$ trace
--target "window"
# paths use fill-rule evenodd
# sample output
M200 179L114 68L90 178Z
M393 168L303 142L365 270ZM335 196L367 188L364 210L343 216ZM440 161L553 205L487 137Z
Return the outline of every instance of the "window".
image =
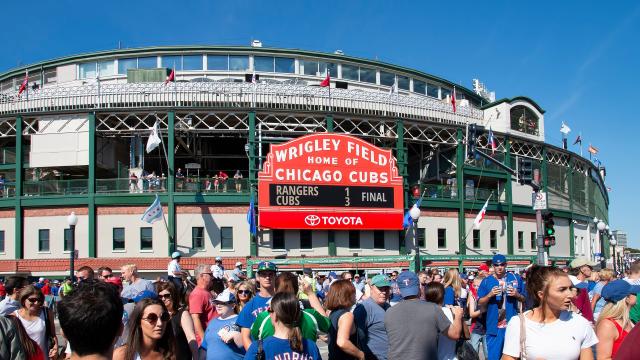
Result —
M140 228L140 249L143 250L152 250L153 248L152 228L150 227L144 227Z
M409 90L409 84L410 86L409 78L405 76L398 75L397 77L398 81L398 88L404 90Z
M342 65L342 79L353 80L359 80L358 73L358 68L357 66L347 65Z
M490 248L492 249L496 249L497 247L497 231L495 230L490 230Z
M309 230L300 230L300 248L303 249L312 249L312 232Z
M201 250L205 248L204 237L204 227L192 227L192 248L196 249Z
M283 230L272 230L272 249L285 249L285 245L284 232Z
M50 233L49 229L41 229L39 230L38 243L38 251L42 252L46 252L50 250L49 237Z
M295 62L293 58L288 58L276 57L274 58L275 66L275 72L282 73L294 73L295 71Z
M254 67L255 71L266 72L273 72L274 70L274 59L273 57L255 56L254 57Z
M337 72L337 65L333 63L329 63L313 61L301 60L304 68L303 72L305 75L316 76L326 76L327 66L329 69L331 77L336 78L338 73Z
M98 69L98 74L100 77L109 76L115 75L115 64L114 60L109 60L105 61L102 61L97 63Z
M203 70L203 59L202 55L184 55L183 57L182 70Z
M426 91L426 83L422 81L414 79L413 82L413 90L416 94L417 93L424 95Z
M374 237L374 241L373 248L376 249L385 249L384 233L385 232L381 230L377 230L373 232Z
M4 253L5 251L5 233L2 229L2 231L0 231L0 253Z
M54 68L50 69L46 69L44 72L44 78L45 84L54 83L57 81L57 68Z
M71 229L64 229L63 238L63 250L66 251L71 251L72 247L71 240Z
M157 64L157 57L141 57L143 58L138 58L138 69L154 69L158 67Z
M446 248L446 229L444 229L440 228L439 230L438 228L438 248Z
M360 232L357 230L350 230L349 233L349 248L352 249L359 249L360 247Z
M174 68L177 70L182 70L182 65L181 56L177 55L163 55L161 59L161 67L166 68Z
M364 68L360 68L360 81L365 82L376 84L376 70L372 69Z
M523 231L519 231L518 234L518 247L519 249L523 249L524 247L524 233Z
M96 63L94 62L90 62L92 63L87 63L79 64L79 79L96 78L97 76Z
M137 67L137 59L135 58L131 58L127 59L123 58L122 59L118 59L118 73L121 74L127 74L127 70L130 69L136 69Z
M480 230L475 230L474 228L473 233L473 248L477 249L481 247L481 241L480 234Z
M221 227L221 249L226 250L233 250L233 228L231 227Z
M208 55L207 58L207 69L210 70L224 70L224 71L228 70L228 56L226 55Z
M451 96L451 90L443 88L441 88L441 98L446 100L447 96Z
M525 106L520 105L513 107L510 111L511 125L511 129L532 135L538 135L539 125L538 127L539 120L537 115L532 110Z
M416 237L419 249L420 248L424 248L426 245L426 229L424 228L416 228L417 232Z
M531 249L536 249L537 247L537 245L536 232L531 232L530 235L530 245Z
M113 228L112 233L113 234L112 238L113 250L124 250L125 248L125 229L123 228Z
M380 74L380 85L389 86L393 86L393 85L395 81L395 74L390 73L381 71Z
M248 56L244 55L230 55L229 58L229 70L234 71L246 71L249 67L249 60Z
M432 84L428 83L427 86L427 95L431 97L438 98L439 98L439 90L437 85Z

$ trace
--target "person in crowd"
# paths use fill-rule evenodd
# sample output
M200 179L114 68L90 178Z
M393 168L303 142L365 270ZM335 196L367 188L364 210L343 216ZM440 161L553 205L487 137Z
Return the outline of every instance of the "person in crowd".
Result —
M4 282L1 278L0 281L0 301L1 301L5 298L6 294L6 290L5 287Z
M112 359L114 344L123 331L123 325L121 321L123 313L123 305L120 299L118 290L113 286L104 282L95 282L97 283L84 284L75 291L62 299L58 305L58 315L61 329L66 339L72 346L72 358L77 359L86 359L101 360Z
M259 313L263 312L269 308L269 303L275 292L275 279L277 268L274 263L267 261L263 261L258 264L257 275L257 280L260 288L258 293L250 300L244 306L238 317L237 323L241 328L242 339L244 348L247 352L252 342L250 334L251 328Z
M511 317L506 330L506 338L502 352L502 360L523 359L563 359L570 360L574 359L589 360L593 359L593 353L591 347L598 342L590 322L581 316L569 311L570 305L574 295L571 290L572 282L564 272L558 268L534 265L528 272L527 291L534 300L534 305L533 309L522 314ZM521 347L520 340L524 338L524 348ZM525 330L521 338L521 329ZM496 267L496 274L500 271Z
M488 276L489 276L490 269L488 265L485 263L483 263L479 265L478 270L478 275L482 275L486 278Z
M243 176L240 171L238 169L234 175L235 186L236 192L241 192L241 188Z
M189 359L198 360L198 348L193 321L188 311L182 305L180 299L180 294L178 290L172 282L158 282L156 286L158 297L164 304L171 318L170 320L176 343L175 351L177 359Z
M298 326L302 313L297 297L293 294L288 292L284 292L273 295L269 309L271 320L275 328L275 334L267 338L262 341L262 351L264 355L263 359L271 360L272 359L321 359L318 347L314 341L302 337L301 331ZM249 346L245 359L256 359L256 356L259 351L259 342L254 342Z
M31 359L34 354L25 354L25 347L21 339L30 340L22 328L22 333L21 335L20 330L21 325L18 320L13 317L0 316L0 359L15 360ZM31 341L31 350L35 352L40 349L36 344ZM42 356L41 351L38 355Z
M610 282L602 288L601 295L606 302L600 313L596 326L596 334L599 341L596 349L597 359L609 359L616 358L616 354L623 341L633 327L629 317L630 310L636 303L637 298L636 294L640 292L640 286L631 284L625 280L619 279Z
M389 350L388 355L388 360L421 359L437 359L437 342L439 336L445 336L453 340L459 339L462 329L462 321L463 309L453 306L454 321L450 322L437 304L419 300L419 281L417 275L410 271L403 271L398 278L398 284L403 300L395 306L388 309L385 315L384 322L387 333Z
M635 260L631 265L628 271L628 275L625 278L626 281L633 285L640 285L640 260ZM637 302L636 305L631 308L630 313L630 318L632 323L636 324L640 319L640 302Z
M365 285L366 285L365 281L363 281L358 273L356 273L353 277L354 279L353 284L357 291L364 293L365 291Z
M236 287L236 294L238 301L237 305L238 307L238 314L242 310L247 303L252 299L256 291L254 286L252 282L248 281L241 281Z
M421 300L425 300L425 293L426 285L432 281L432 277L430 273L427 271L421 271L418 273L419 283L419 291L420 289L419 297Z
M229 177L227 173L223 171L219 171L218 176L219 181L223 188L223 192L227 192L228 181Z
M85 281L93 281L95 275L94 271L91 267L87 266L81 266L76 272L76 276L79 283Z
M478 304L482 309L486 308L486 334L485 338L488 350L488 360L497 360L501 358L507 324L512 317L518 313L520 304L526 299L523 297L524 287L523 282L519 275L506 272L507 261L505 256L501 254L495 254L492 259L493 274L485 278L480 285L478 289Z
M329 333L329 342L328 346L329 352L329 359L341 360L356 359L365 359L365 354L356 346L357 342L357 337L354 316L350 311L355 303L355 289L350 280L342 279L332 284L325 301L325 306L330 312L329 318L331 322Z
M132 171L131 170L129 177L129 181L130 193L136 193L140 192L140 190L138 186L138 178L136 174Z
M316 289L316 281L313 277L313 273L311 268L305 267L303 270L302 280L308 282L313 289ZM304 289L299 289L297 295L302 304L305 309L311 308L308 296L303 290ZM277 283L277 278L276 281Z
M71 294L73 290L73 285L72 280L70 277L66 277L63 283L59 292L60 297L63 297Z
M20 290L25 287L28 283L27 278L20 276L11 276L7 278L5 285L6 292L6 296L0 303L0 316L8 315L14 312L20 308L19 295Z
M213 177L214 190L215 192L219 192L219 184L220 182L217 174L216 173Z
M433 275L432 280L433 282L442 283L443 279L442 274L440 272L436 271Z
M571 269L569 270L570 279L577 284L579 282L585 283L586 286L575 286L579 289L577 295L573 300L574 305L581 315L591 322L594 322L593 311L589 299L587 287L588 285L587 281L591 276L593 266L597 265L596 263L592 262L587 259L582 257L583 258L575 258L569 265Z
M196 286L189 295L189 312L192 318L198 344L201 343L204 336L204 332L208 324L217 314L214 306L213 305L213 296L211 292L213 284L213 274L208 266L204 264L198 264L195 270Z
M307 297L310 308L304 309L301 315L299 325L303 337L315 341L320 331L327 333L330 327L330 323L326 315L325 311L310 284L303 279L298 278L292 272L283 272L276 277L275 284L275 293L287 292L296 295L302 291ZM263 339L273 335L275 330L267 310L259 313L251 328L251 339ZM299 284L302 284L302 289L299 289Z
M397 284L398 272L396 271L392 271L390 276L391 290L390 305L393 306L397 304L398 302L402 300L402 296L399 290L398 283Z
M370 297L366 299L361 303L356 306L353 312L354 320L359 338L359 342L367 360L387 360L388 340L384 322L385 313L390 306L388 303L391 283L385 275L380 274L373 277L371 281Z
M452 305L444 305L445 291L445 286L441 283L433 282L426 285L425 294L426 301L435 304L441 308L447 319L451 322L455 321L452 309ZM439 336L437 343L437 351L438 355L437 359L442 360L456 360L456 341L451 339L446 336Z
M20 308L11 314L19 319L26 332L31 339L36 342L43 354L46 354L49 358L57 356L58 348L58 344L55 329L53 313L48 308L44 307L44 296L40 289L32 285L27 285L19 293Z
M144 279L139 276L137 266L134 264L126 264L121 267L121 273L123 278L128 284L122 289L121 297L125 299L132 299L139 294L146 290L148 291L155 292L155 289L154 285L151 281Z
M209 360L220 359L243 359L245 354L245 350L242 343L242 338L239 327L236 323L237 315L237 301L235 296L229 291L224 290L221 294L217 296L214 302L218 316L211 321L207 327L201 346L201 359L205 358Z
M121 277L111 276L105 280L105 282L113 285L118 289L119 293L121 293L123 288L122 281L120 278Z
M593 312L594 320L597 321L599 314L604 306L606 301L602 298L601 293L603 287L613 279L614 275L613 270L606 268L599 271L599 277L600 281L596 285L593 290L590 296L591 300L591 305Z
M183 285L182 281L183 277L189 276L188 272L182 270L181 266L180 268L181 252L176 251L171 254L172 259L168 265L167 274L168 272L168 277L169 281L173 283L175 287L179 294L183 294Z
M483 354L486 357L488 353L485 338L485 318L483 309L479 307L478 301L479 299L477 290L485 276L480 273L477 277L473 277L473 282L469 288L468 305L468 312L471 319L470 336L470 343L476 352L479 353L480 345L482 345Z
M340 279L345 280L352 281L353 277L353 275L348 271L344 271L346 272L342 272L340 276Z
M109 267L104 266L97 269L96 273L98 281L105 281L110 278L112 277L112 273L113 273L112 269Z
M230 279L234 280L237 285L239 282L247 280L247 276L246 275L242 269L242 262L239 261L235 263L235 267L234 268L231 272L229 278Z
M219 256L215 258L215 264L211 266L211 273L212 271L214 277L218 279L223 279L225 274L224 266L222 265L223 261L222 257Z
M637 360L638 356L638 349L637 347L640 342L640 326L634 326L622 343L618 349L615 360Z
M45 279L44 277L40 277L38 280L38 282L34 284L35 287L39 289L42 289L44 287L45 283Z
M464 308L466 307L466 297L467 299L466 291L463 287L460 275L457 269L451 268L446 272L444 277L443 284L445 289L444 300L444 305L455 305L460 306ZM465 303L461 302L464 298Z
M175 349L175 339L172 327L168 326L170 321L170 316L162 301L157 299L145 298L138 302L133 311L129 320L128 342L114 351L113 360L131 360L160 359L177 360Z
M183 173L181 168L178 168L175 174L176 184L176 188L180 191L184 187L185 177Z

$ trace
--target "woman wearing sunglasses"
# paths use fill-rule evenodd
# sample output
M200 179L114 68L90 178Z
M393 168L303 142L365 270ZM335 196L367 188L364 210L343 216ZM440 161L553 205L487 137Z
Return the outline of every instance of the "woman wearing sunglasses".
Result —
M230 291L226 290L217 296L214 302L218 316L210 321L205 332L204 338L201 345L201 359L235 359L239 360L244 358L245 352L239 327L236 323L237 317L237 303L236 298Z
M19 319L27 334L39 347L43 354L47 354L47 358L57 358L58 347L52 312L46 307L44 307L44 296L41 290L32 285L28 285L22 289L19 296L21 308L13 313L12 315ZM43 355L42 359L46 358Z
M241 281L236 287L236 293L238 301L238 314L247 303L252 299L255 293L255 286L249 281Z
M171 317L170 321L176 340L176 357L179 359L198 359L198 347L196 339L193 321L188 311L182 306L176 286L171 282L159 282L156 286L158 297L164 304L168 312Z
M137 303L129 319L128 343L114 351L113 359L118 360L132 360L165 359L176 360L175 345L175 340L172 327L168 325L170 321L170 316L163 302L157 299L145 298Z

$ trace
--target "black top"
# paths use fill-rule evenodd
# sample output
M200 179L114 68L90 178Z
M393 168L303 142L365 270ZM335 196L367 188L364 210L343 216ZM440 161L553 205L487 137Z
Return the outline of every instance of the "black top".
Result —
M190 348L185 334L182 328L181 320L184 310L179 310L171 319L171 325L175 336L176 342L176 359L190 359L192 356Z
M331 324L329 331L329 342L328 346L329 354L329 360L345 360L358 359L350 355L345 352L339 348L337 344L338 322L340 317L349 311L343 309L339 309L331 312L329 317ZM358 347L357 336L355 332L354 334L350 335L349 339L354 345Z

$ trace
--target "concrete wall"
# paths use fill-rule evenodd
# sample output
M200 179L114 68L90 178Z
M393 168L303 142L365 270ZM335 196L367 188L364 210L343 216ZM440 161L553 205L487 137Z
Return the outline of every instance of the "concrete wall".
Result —
M501 253L506 254L508 249L507 244L507 214L491 213L488 212L485 217L480 226L480 249L473 249L473 225L475 217L478 213L466 213L466 233L468 234L466 240L468 255L477 255L481 254L490 255L494 251ZM496 230L497 248L490 248L490 234L491 230Z
M74 210L78 218L75 233L75 249L78 251L79 257L88 257L88 229L87 208L39 208L37 209L24 209L23 231L24 243L24 258L35 259L60 258L68 257L70 252L64 250L64 229L69 228L67 220L68 215ZM39 231L39 230L49 229L49 251L38 251Z

